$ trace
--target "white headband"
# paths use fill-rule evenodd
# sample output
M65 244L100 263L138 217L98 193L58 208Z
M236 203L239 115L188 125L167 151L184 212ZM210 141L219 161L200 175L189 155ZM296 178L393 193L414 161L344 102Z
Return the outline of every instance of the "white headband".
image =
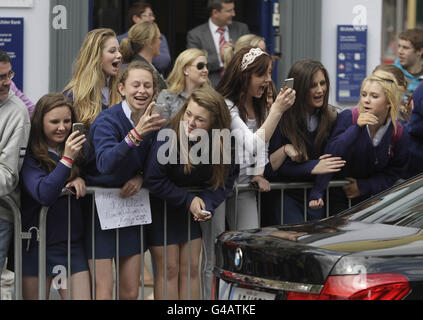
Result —
M241 69L242 72L245 71L248 67L250 65L259 57L264 54L267 55L269 55L268 54L259 48L252 48L248 53L244 55L242 62Z

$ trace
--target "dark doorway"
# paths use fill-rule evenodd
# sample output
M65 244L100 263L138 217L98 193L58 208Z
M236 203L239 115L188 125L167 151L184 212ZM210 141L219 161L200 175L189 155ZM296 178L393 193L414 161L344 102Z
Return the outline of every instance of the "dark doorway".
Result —
M162 33L164 33L168 39L169 47L173 61L179 54L186 49L186 36L188 31L197 26L208 21L209 15L207 9L207 0L151 0L150 3L156 16L156 21ZM138 0L124 0L120 1L112 0L92 0L93 15L91 24L93 28L107 27L113 29L117 34L121 34L127 31L129 27L127 12L131 4ZM236 8L236 15L235 20L247 23L252 33L260 34L260 3L264 0L251 0L247 1L235 0Z

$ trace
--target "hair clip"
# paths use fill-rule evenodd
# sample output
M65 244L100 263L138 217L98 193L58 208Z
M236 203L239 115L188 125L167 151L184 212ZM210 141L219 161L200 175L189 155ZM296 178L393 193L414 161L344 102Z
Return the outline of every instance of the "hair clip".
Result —
M244 55L242 62L241 69L241 71L245 71L248 67L250 65L259 57L263 55L263 54L268 55L268 54L259 48L252 48L248 53Z

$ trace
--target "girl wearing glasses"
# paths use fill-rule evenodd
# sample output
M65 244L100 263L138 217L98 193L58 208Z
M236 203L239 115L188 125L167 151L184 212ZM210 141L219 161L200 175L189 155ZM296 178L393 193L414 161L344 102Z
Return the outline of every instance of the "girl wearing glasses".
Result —
M148 62L155 71L158 81L158 86L159 92L167 88L166 82L161 74L152 64L154 57L158 57L160 54L160 47L162 40L160 31L156 23L151 21L144 21L134 25L128 32L128 38L123 39L120 46L120 49L122 53L124 63L128 64L134 61Z
M165 110L163 117L168 120L174 116L186 102L194 90L202 87L209 86L207 62L207 53L199 49L188 49L181 53L176 60L175 65L167 80L169 85L168 89L161 92L158 98L157 103L165 106Z

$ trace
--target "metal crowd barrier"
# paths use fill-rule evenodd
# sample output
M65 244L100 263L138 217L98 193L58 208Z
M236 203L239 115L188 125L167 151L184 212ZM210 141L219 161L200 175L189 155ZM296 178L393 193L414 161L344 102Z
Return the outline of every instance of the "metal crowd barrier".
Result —
M15 292L17 301L22 299L22 240L31 240L31 232L21 232L21 217L18 209L12 200L6 197L5 199L0 199L7 202L14 213L15 221ZM43 207L40 212L39 223L39 228L37 231L37 239L39 242L39 276L38 280L39 284L38 290L39 294L39 300L46 300L46 227L48 207ZM307 189L313 188L313 183L271 183L271 190L281 190L281 221L283 221L283 196L285 190L296 189L304 189L304 216L306 222L307 216ZM92 299L95 299L95 235L94 231L95 221L95 191L101 188L87 188L87 195L92 195L93 197L91 212L92 226L92 245L93 261L91 277L91 285ZM71 227L71 200L72 194L65 192L61 194L68 197L68 256L67 277L68 299L71 299ZM115 271L115 298L119 300L119 229L116 229L116 248ZM144 227L140 225L141 231L141 299L145 299L144 272ZM167 205L165 202L164 209L164 264L167 265ZM326 209L326 215L329 216L329 188L341 187L350 183L349 181L332 181L327 190ZM250 185L238 185L233 189L238 199L238 191L253 190L257 191L258 199L259 220L260 222L260 204L261 200L260 193ZM192 217L189 213L187 216L188 230L188 255L190 258L191 252L191 221ZM190 283L190 278L191 270L190 259L188 259L189 263L188 268L188 300L191 300ZM167 283L167 269L165 266L164 271L164 283ZM201 190L195 189L187 189L188 191L196 193L201 192ZM164 291L165 300L167 297L167 287L165 284ZM235 213L237 209L237 201L235 203ZM214 245L214 241L213 243L208 245ZM349 204L351 208L351 201Z
M281 223L283 223L284 213L284 191L286 190L303 189L303 195L304 205L303 209L304 217L304 221L307 221L308 202L307 195L307 190L313 188L314 184L313 182L295 182L293 183L270 183L271 191L280 190L281 192ZM326 199L325 203L326 211L326 217L330 217L330 205L329 207L330 198L329 191L333 188L337 188L342 187L351 183L352 182L345 180L340 181L331 181L328 186L326 190ZM238 192L241 191L258 191L249 184L240 184L235 187L236 200L238 197ZM258 221L261 221L261 193L257 192L258 206L258 215L259 213ZM237 221L237 201L235 201L235 221ZM351 208L351 199L348 199L348 207Z
M9 207L14 219L14 265L15 263L14 272L15 277L14 282L14 286L15 300L22 300L22 244L21 239L25 238L21 232L21 216L20 211L18 207L14 201L8 196L0 198L0 201L5 204ZM1 275L2 270L0 270Z

